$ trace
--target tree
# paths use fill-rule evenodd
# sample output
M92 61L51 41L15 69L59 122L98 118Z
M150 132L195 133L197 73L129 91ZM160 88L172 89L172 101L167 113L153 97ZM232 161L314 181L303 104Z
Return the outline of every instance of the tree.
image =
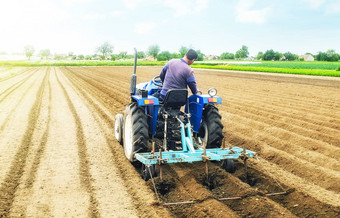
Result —
M100 46L96 49L96 51L102 54L102 59L104 59L112 53L114 48L110 43L106 41L107 42L105 42Z
M220 59L224 60L229 59L234 59L235 57L233 53L225 52L226 53L222 53L220 56Z
M203 61L204 56L203 52L202 54L200 50L196 50L198 56L196 60L197 61Z
M41 58L44 58L44 56L46 60L47 58L50 54L50 50L48 49L43 49L45 50L41 50L40 53Z
M81 54L79 55L78 55L77 59L80 60L84 60L85 56Z
M70 59L74 60L78 57L73 53L75 52L68 52L68 54L67 58Z
M54 54L54 59L57 60L61 60L65 58L62 56L62 55Z
M157 61L167 61L171 59L171 55L169 51L163 51L157 55Z
M326 50L326 54L328 58L328 61L338 61L339 59L339 55L334 52L336 51L331 49L327 51Z
M187 47L183 46L181 46L180 50L179 48L180 57L184 57L186 53L189 49Z
M113 61L115 61L117 57L116 55L112 54L110 56L110 60Z
M279 52L275 52L273 59L277 61L279 61L283 56L283 54Z
M318 52L318 53L315 57L317 61L338 61L340 58L339 54L338 54L334 52L336 51L331 49L326 52L320 52L322 51Z
M140 59L145 58L145 53L142 51L138 51L137 54L137 58Z
M275 53L274 50L270 49L272 50L268 50L264 53L263 58L263 60L273 60L274 58Z
M262 60L264 56L263 52L258 52L256 59L258 60Z
M158 54L160 50L159 46L157 45L153 45L149 46L147 53L149 54L147 55L149 55L156 59Z
M35 51L34 47L30 45L27 45L24 47L24 51L26 56L30 61L31 55L32 57Z
M282 55L284 55L286 60L290 61L297 60L298 59L298 55L294 54L290 52L286 52Z
M116 59L126 59L127 57L127 51L123 51L119 53L116 57Z
M325 55L326 59L327 57L328 56L324 53L320 51L319 51L317 55L315 57L316 60L319 61L323 61Z
M249 56L248 47L244 45L243 44L242 48L235 53L235 58L247 58Z
M175 53L171 53L171 59L177 58L181 58L184 57L180 55L182 54L177 53L173 52Z

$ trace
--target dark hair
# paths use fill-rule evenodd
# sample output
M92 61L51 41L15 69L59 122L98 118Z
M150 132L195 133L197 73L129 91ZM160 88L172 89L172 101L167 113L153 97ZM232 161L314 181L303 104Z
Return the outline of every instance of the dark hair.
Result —
M190 60L197 59L198 55L196 51L192 49L189 49L186 54L185 54L188 59Z

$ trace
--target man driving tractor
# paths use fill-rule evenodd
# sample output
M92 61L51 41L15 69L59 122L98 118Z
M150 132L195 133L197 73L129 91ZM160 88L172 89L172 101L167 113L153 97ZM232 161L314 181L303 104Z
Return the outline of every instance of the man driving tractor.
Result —
M190 66L198 57L196 51L190 49L182 59L177 59L169 61L162 70L159 76L155 76L151 81L144 83L136 84L137 50L135 50L135 56L134 71L131 77L130 98L130 102L125 109L124 114L117 114L115 122L115 136L119 143L123 145L126 158L131 162L138 161L142 163L142 179L147 180L156 176L155 165L159 165L160 177L162 177L162 165L170 163L190 162L202 161L206 163L205 171L208 175L208 170L207 160L223 161L222 165L228 172L232 172L234 168L233 160L245 155L252 158L256 153L236 147L230 148L222 148L223 132L222 116L219 113L218 109L215 105L223 103L221 97L216 96L217 90L213 88L208 89L208 94L198 93L194 73ZM188 96L187 85L194 95ZM159 99L156 98L155 93L160 94ZM184 110L180 109L185 106Z
M189 49L183 58L179 59L173 59L168 62L163 68L160 74L160 78L163 84L162 89L158 97L161 100L163 100L165 96L167 91L171 89L187 89L188 85L194 95L199 91L196 83L194 73L192 69L189 65L191 65L196 60L198 56L196 51L192 49Z

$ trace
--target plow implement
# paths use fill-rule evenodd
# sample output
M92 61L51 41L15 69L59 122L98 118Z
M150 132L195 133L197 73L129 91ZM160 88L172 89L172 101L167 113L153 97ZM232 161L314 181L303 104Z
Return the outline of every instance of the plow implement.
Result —
M234 171L234 164L233 160L238 159L243 159L246 165L246 159L255 157L256 153L252 151L247 150L237 147L232 147L230 148L225 148L203 149L198 149L193 151L189 150L183 151L164 151L163 153L160 148L159 152L139 153L135 155L135 158L143 164L142 173L142 177L147 180L155 176L155 165L159 165L160 169L160 179L163 180L162 165L176 163L180 163L205 162L205 173L208 177L208 161L222 161L222 167L226 169L229 173Z
M225 148L224 142L222 148L216 148L206 149L205 147L202 149L195 149L195 147L199 147L199 145L195 145L192 136L191 128L189 122L186 126L181 122L181 138L182 146L183 150L177 151L166 151L162 152L161 150L158 152L154 152L144 153L139 153L135 154L135 158L142 163L146 165L160 164L173 163L178 163L187 162L189 163L208 160L219 161L227 159L238 159L242 156L243 157L254 158L255 152L247 150L237 147Z
M237 147L232 147L230 148L224 148L206 149L204 154L204 149L199 149L192 151L175 151L159 152L139 153L135 155L136 159L142 163L146 165L162 164L179 163L187 162L189 163L208 160L216 161L220 161L228 159L237 159L245 157L253 158L256 153L252 151L247 150Z
M143 169L145 169L142 173L143 178L147 179L152 177L151 173L154 174L155 165L160 165L160 176L162 180L162 165L167 164L181 163L204 162L206 163L205 171L208 175L207 161L222 161L227 160L223 163L225 170L232 172L234 167L233 160L237 159L241 159L245 161L249 158L254 158L256 154L255 152L238 147L225 147L225 140L224 140L221 148L211 148L207 149L205 145L203 148L197 148L202 146L195 144L193 139L192 134L190 123L185 124L178 120L180 122L181 134L182 150L172 151L163 151L160 148L158 153L155 150L154 141L152 147L153 147L151 152L141 153L136 153L135 158L144 165ZM164 145L163 148L167 148ZM166 141L163 142L166 144Z

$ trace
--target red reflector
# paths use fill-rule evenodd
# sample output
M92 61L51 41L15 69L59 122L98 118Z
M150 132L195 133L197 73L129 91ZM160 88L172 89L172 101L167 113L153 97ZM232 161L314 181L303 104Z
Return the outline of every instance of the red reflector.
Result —
M144 104L148 105L149 104L154 104L154 100L144 100Z
M208 98L208 102L211 103L216 103L217 101L217 99L215 98Z

